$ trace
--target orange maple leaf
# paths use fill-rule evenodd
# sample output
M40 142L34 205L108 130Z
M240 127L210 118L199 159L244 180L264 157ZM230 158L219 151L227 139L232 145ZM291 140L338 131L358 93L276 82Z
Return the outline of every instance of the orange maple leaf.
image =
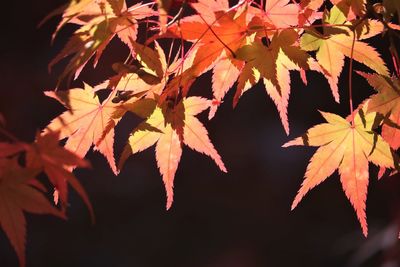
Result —
M233 58L224 51L223 51L213 67L212 82L212 90L214 98L214 101L210 108L209 119L213 118L219 106L222 102L222 100L228 91L233 85L237 79L240 73L240 69L244 66L242 62ZM204 20L207 24L212 25L219 18L215 17L222 12L227 12L229 9L229 2L225 0L200 0L191 4L191 5ZM197 51L192 51L192 53L197 53Z
M194 42L192 51L196 53L190 68L181 75L186 76L188 80L195 78L212 68L216 64L218 60L224 53L230 59L235 58L235 51L244 44L245 38L247 34L246 19L247 10L239 11L232 10L228 12L219 11L215 13L215 20L210 24L200 15L195 15L182 19L177 25L177 23L168 28L164 37L180 38L184 40Z
M304 135L293 140L283 145L285 147L296 145L315 146L320 146L311 159L305 174L305 178L299 191L292 204L292 209L294 209L305 195L310 190L321 183L337 169L339 170L340 177L343 189L355 210L365 236L368 232L365 210L366 206L367 189L369 180L369 174L368 163L369 161L379 166L387 168L393 168L398 167L398 159L392 152L389 145L376 133L373 130L377 122L377 114L372 112L365 115L362 109L355 115L354 124L339 116L331 113L321 112L322 115L328 123L319 124L308 130Z

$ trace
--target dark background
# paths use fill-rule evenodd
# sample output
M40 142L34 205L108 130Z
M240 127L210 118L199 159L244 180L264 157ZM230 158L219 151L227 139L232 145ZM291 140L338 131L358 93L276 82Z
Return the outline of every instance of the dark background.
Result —
M367 207L370 236L364 239L354 211L342 190L337 173L308 194L296 210L290 212L290 205L301 183L308 161L316 149L295 147L283 149L281 145L314 125L323 121L316 109L338 113L344 116L348 114L347 73L345 68L340 80L342 104L335 104L326 81L321 75L308 74L309 86L304 86L295 72L292 76L292 93L289 108L291 135L287 138L280 123L277 111L261 85L243 95L236 110L231 109L232 91L214 119L208 122L204 113L201 118L210 132L210 137L228 168L229 174L221 173L209 158L185 148L175 179L175 201L170 211L165 211L165 190L155 162L154 147L130 158L120 175L115 178L101 154L90 152L87 157L95 168L75 171L87 191L95 210L97 223L91 226L87 210L81 200L72 192L67 222L47 216L27 215L28 226L27 255L27 267L79 267L83 266L150 267L224 267L295 266L300 267L329 266L400 266L400 243L397 238L400 213L400 175L376 180L377 169L371 165L371 175ZM22 140L32 141L36 131L42 128L63 110L62 106L43 95L42 91L53 89L64 64L59 64L51 75L47 71L47 64L63 46L74 28L66 27L51 47L50 38L59 18L52 19L39 30L35 26L51 11L65 2L60 0L22 1L13 0L2 6L0 45L0 111L6 117L8 129ZM86 67L80 79L93 85L112 74L110 64L127 55L127 50L115 39L107 49L96 70ZM5 235L0 231L0 267L17 266L17 258ZM137 121L129 118L117 126L116 157L120 153L129 132ZM356 104L373 92L362 78L354 76L354 100ZM210 75L204 75L195 84L191 94L210 95ZM391 68L386 42L378 37L374 42ZM356 63L356 69L364 69Z

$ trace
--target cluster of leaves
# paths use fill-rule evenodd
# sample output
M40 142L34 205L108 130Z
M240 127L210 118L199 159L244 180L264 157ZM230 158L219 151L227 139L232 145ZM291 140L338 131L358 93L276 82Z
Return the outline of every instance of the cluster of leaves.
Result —
M116 36L130 49L125 62L116 62L112 67L116 74L94 87L84 83L84 88L48 91L44 93L62 104L68 109L53 120L37 137L34 144L26 144L15 140L11 143L0 143L0 195L7 200L0 203L0 223L19 255L21 266L25 264L24 255L25 225L22 212L50 213L64 217L67 200L67 182L79 192L91 211L90 204L83 190L71 172L76 167L87 167L87 162L82 159L92 146L105 156L113 172L117 175L129 156L155 145L156 160L166 188L168 210L173 203L173 180L185 145L212 158L223 172L227 171L218 153L209 139L207 130L195 116L209 108L209 120L214 117L226 94L236 84L233 105L237 104L243 94L262 81L268 94L276 106L285 132L289 134L288 106L291 87L290 83L291 71L297 71L307 86L307 72L316 71L325 77L335 100L340 101L338 83L346 58L350 61L349 75L350 115L343 117L332 113L320 112L327 122L312 127L304 135L286 143L285 147L295 145L319 146L307 168L304 181L293 203L293 209L308 191L322 182L338 168L344 190L355 210L364 234L368 235L365 208L369 176L368 161L382 168L379 177L388 169L399 170L398 151L400 144L400 110L399 59L395 44L398 40L400 27L391 20L400 10L399 0L389 0L373 5L365 0L272 0L261 1L242 0L230 7L228 0L160 0L128 6L124 0L73 0L50 15L62 14L62 18L52 38L67 24L76 24L78 28L60 53L50 62L49 68L68 56L69 60L60 78L59 84L78 78L82 69L92 60L95 67L109 42ZM358 72L377 91L354 110L352 100L353 60L371 69L373 73ZM144 120L134 128L117 163L114 156L114 127L130 111ZM41 170L45 172L61 200L61 209L54 208L36 189L45 190L34 178ZM189 95L191 86L196 79L208 71L212 71L212 99ZM368 43L368 39L378 35L389 39L392 62L385 63L375 48ZM146 43L138 43L138 30L143 28ZM105 89L109 95L100 103L97 93ZM67 139L63 148L58 146L59 140ZM394 66L392 74L386 64ZM25 154L24 164L18 163ZM6 205L14 205L13 211Z
M70 151L59 145L59 133L50 132L42 135L37 134L35 142L31 143L27 143L17 140L10 135L13 142L0 142L0 224L17 253L21 266L25 266L25 249L26 223L23 211L38 214L51 214L64 219L66 218L66 209L68 201L68 184L77 191L87 205L94 221L93 209L83 188L72 172L72 168L77 167L89 167L90 165L87 161L79 157ZM50 183L54 189L53 197L55 206L56 204L60 208L55 207L48 199L48 189L39 178L41 173L46 174Z

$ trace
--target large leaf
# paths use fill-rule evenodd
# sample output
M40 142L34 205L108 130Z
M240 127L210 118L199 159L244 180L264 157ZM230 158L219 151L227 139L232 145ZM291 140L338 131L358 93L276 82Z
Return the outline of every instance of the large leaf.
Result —
M344 191L354 208L361 225L365 237L368 233L365 209L366 205L367 189L369 181L369 175L368 162L372 162L376 165L386 168L394 168L398 164L389 146L373 129L377 122L377 113L364 114L364 110L360 110L355 116L354 121L354 125L345 119L337 115L330 113L321 112L327 123L317 125L307 131L304 135L293 140L283 145L285 147L296 145L315 146L320 146L311 159L305 174L305 178L299 191L292 205L292 210L296 207L308 191L321 183L337 169L339 170L340 178Z
M185 99L172 108L166 103L163 107L155 107L153 112L148 117L148 118L135 129L130 136L119 161L119 168L121 168L129 156L144 150L156 144L156 157L158 166L164 182L167 194L167 210L171 207L173 200L173 183L176 171L181 157L182 151L181 146L184 144L197 151L211 157L222 171L226 172L225 166L210 140L207 131L203 125L195 116L206 109L210 107L210 101L200 97L190 97Z

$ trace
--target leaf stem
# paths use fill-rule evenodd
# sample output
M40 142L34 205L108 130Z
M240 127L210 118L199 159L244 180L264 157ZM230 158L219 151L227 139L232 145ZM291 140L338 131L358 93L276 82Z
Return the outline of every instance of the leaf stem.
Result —
M353 58L355 42L355 29L353 29L353 38L352 42L350 59L349 68L349 102L351 118L351 126L354 127L354 111L352 93L352 82L353 64Z
M351 126L355 128L354 119L355 116L354 111L353 100L352 96L353 94L352 90L353 70L353 64L354 50L356 38L356 30L359 25L361 25L364 20L367 19L367 16L363 16L362 18L353 25L351 25L350 29L351 29L353 37L352 42L350 58L349 67L349 85L348 83L349 91L349 101L351 121Z

